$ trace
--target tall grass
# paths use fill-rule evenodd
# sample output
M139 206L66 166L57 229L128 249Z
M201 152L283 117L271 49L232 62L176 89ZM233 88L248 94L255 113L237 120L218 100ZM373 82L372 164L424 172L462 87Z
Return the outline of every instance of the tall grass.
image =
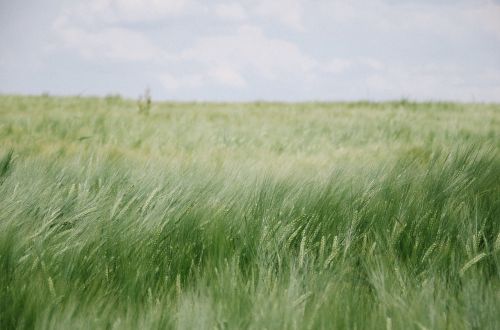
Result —
M500 163L496 130L499 126L497 106L396 103L392 104L218 105L156 104L148 118L135 113L131 101L52 99L2 97L0 113L9 132L0 135L5 147L0 163L0 328L172 328L329 329L333 328L382 329L496 329L500 323Z

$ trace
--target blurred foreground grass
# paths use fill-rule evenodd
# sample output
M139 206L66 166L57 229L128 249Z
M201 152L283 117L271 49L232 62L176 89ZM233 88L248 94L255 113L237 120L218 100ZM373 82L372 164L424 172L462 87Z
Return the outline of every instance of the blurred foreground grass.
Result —
M155 103L149 115L139 115L135 102L116 98L72 98L0 96L0 328L198 328L305 329L330 328L421 329L496 329L500 320L500 105L397 102L388 103L226 104Z

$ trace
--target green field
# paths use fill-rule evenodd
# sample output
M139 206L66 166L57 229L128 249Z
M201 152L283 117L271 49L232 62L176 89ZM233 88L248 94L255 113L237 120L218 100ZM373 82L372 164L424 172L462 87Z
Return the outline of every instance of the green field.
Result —
M100 98L0 96L0 328L80 329L499 329L500 317L500 104L415 103L406 101L383 103L314 103L292 104L266 103L154 103L149 114L139 113L136 102L115 97Z

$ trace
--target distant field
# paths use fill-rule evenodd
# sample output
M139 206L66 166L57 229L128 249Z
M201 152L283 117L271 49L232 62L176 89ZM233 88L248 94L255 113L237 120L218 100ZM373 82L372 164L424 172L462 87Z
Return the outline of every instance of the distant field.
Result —
M52 329L159 329L499 329L500 315L500 105L396 102L386 103L222 104L208 103L153 103L149 114L140 114L136 102L115 97L101 98L0 96L0 329L23 328Z

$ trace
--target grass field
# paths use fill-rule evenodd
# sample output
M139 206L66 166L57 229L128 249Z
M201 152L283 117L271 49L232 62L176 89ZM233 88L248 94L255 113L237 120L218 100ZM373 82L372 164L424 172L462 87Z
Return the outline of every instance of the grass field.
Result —
M196 329L499 329L500 315L500 105L395 102L387 103L286 104L270 103L238 104L154 103L149 115L138 113L136 102L117 98L79 98L0 96L0 328L119 329L169 328Z

